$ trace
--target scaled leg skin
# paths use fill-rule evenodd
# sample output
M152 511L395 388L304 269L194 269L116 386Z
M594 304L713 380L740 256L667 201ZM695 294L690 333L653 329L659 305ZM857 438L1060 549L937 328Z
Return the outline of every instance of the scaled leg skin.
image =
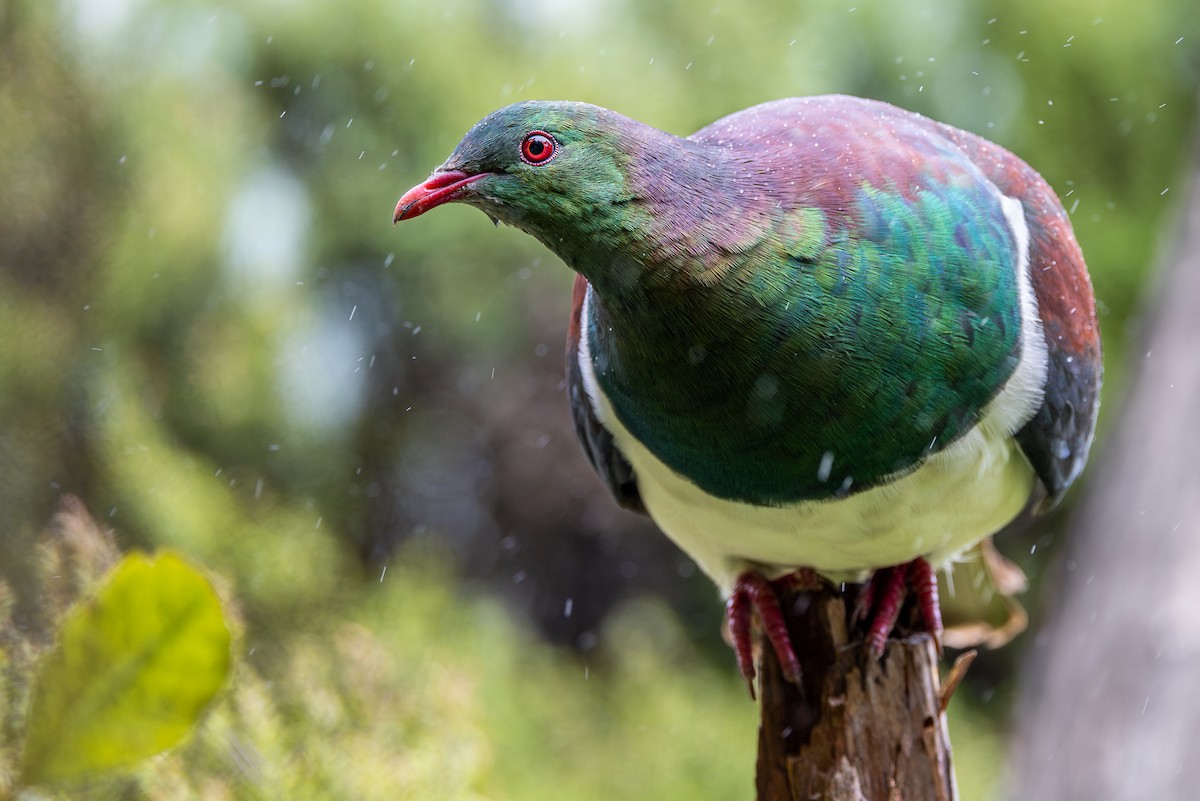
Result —
M939 654L941 653L941 638L943 627L940 610L936 572L926 559L920 558L907 564L909 586L917 596L918 606L922 620L927 630L934 638Z
M870 578L871 596L877 603L874 610L870 615L866 640L868 651L872 657L877 659L882 656L887 638L896 624L905 595L907 571L905 565L876 571Z
M791 643L778 599L776 585L780 592L814 587L819 580L812 571L801 570L788 574L772 583L759 571L749 570L738 577L727 603L726 617L740 671L747 682L751 697L755 697L754 682L756 674L754 663L752 629L754 612L757 611L763 630L781 665L784 677L792 683L800 683L800 664Z
M933 637L940 653L942 626L935 571L926 559L919 558L908 563L876 571L864 589L858 606L868 617L869 625L866 639L870 655L878 659L883 653L887 638L895 626L907 592L912 591L916 597L922 622L926 629Z
M771 582L759 571L750 570L739 575L727 603L726 618L740 672L746 680L751 697L755 697L754 682L756 675L753 650L753 621L756 612L767 640L777 657L787 680L798 684L800 680L800 664L791 642L779 603L779 595L790 591L818 588L821 580L814 571L801 569ZM881 657L888 638L896 624L908 592L915 594L922 624L933 636L940 652L942 627L935 571L926 559L919 558L901 565L877 570L861 591L855 611L855 618L865 617L869 623L866 641L869 653L875 658Z

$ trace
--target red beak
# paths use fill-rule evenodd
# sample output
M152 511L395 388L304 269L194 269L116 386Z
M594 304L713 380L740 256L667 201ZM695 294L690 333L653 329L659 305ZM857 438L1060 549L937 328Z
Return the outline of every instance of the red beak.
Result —
M429 179L407 191L400 199L395 209L393 219L394 223L414 218L440 205L458 199L461 195L461 190L471 183L485 177L491 173L470 174L457 170L435 172Z

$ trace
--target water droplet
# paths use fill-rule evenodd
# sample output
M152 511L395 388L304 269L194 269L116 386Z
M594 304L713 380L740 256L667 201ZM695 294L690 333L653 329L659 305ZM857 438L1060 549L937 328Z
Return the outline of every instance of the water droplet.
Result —
M834 459L834 455L832 451L825 451L818 467L817 476L819 481L826 482L830 475Z
M757 380L754 387L754 394L759 397L765 400L769 400L777 394L779 386L779 382L776 376L769 374L763 374Z

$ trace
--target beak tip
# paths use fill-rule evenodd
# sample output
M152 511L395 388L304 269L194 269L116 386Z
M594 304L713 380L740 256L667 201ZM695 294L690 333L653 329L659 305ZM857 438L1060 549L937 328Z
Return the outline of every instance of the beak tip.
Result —
M440 205L460 198L462 189L471 183L490 174L486 173L469 174L459 170L439 170L423 183L412 188L400 198L393 215L393 225L416 217Z

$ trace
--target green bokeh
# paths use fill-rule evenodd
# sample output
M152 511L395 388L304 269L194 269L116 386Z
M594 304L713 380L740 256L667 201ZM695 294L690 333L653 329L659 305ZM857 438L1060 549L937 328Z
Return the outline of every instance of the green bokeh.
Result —
M839 91L887 100L992 138L1036 166L1064 198L1095 282L1106 346L1106 382L1098 453L1127 381L1133 326L1152 282L1157 245L1174 218L1196 106L1200 23L1194 2L911 0L857 4L776 0L742 4L358 0L336 3L12 0L0 7L0 483L0 574L15 590L17 616L37 620L38 596L29 566L37 533L61 490L77 492L126 545L167 545L193 555L227 578L246 615L248 659L196 745L146 770L131 797L210 798L205 782L225 782L235 798L424 798L445 779L458 798L750 797L755 717L717 637L719 606L702 579L686 583L667 608L655 599L622 600L575 653L549 647L522 618L541 603L560 611L564 599L545 588L558 575L572 588L589 577L590 556L554 561L580 531L635 530L632 519L615 514L573 447L558 384L571 275L534 241L467 208L446 208L400 230L389 225L395 199L439 163L473 122L503 104L528 97L588 100L681 134L757 101ZM952 716L964 798L991 799L1002 765L1002 704L957 707ZM510 568L504 543L550 531L538 587ZM596 546L631 576L650 547L631 534ZM388 560L389 545L412 538L453 555L451 570L407 550Z
M119 562L95 598L79 605L64 621L55 646L40 663L28 713L21 766L20 783L29 785L90 779L114 769L128 767L181 743L227 680L231 663L231 635L216 593L204 576L177 555L166 553L153 558L135 552Z

